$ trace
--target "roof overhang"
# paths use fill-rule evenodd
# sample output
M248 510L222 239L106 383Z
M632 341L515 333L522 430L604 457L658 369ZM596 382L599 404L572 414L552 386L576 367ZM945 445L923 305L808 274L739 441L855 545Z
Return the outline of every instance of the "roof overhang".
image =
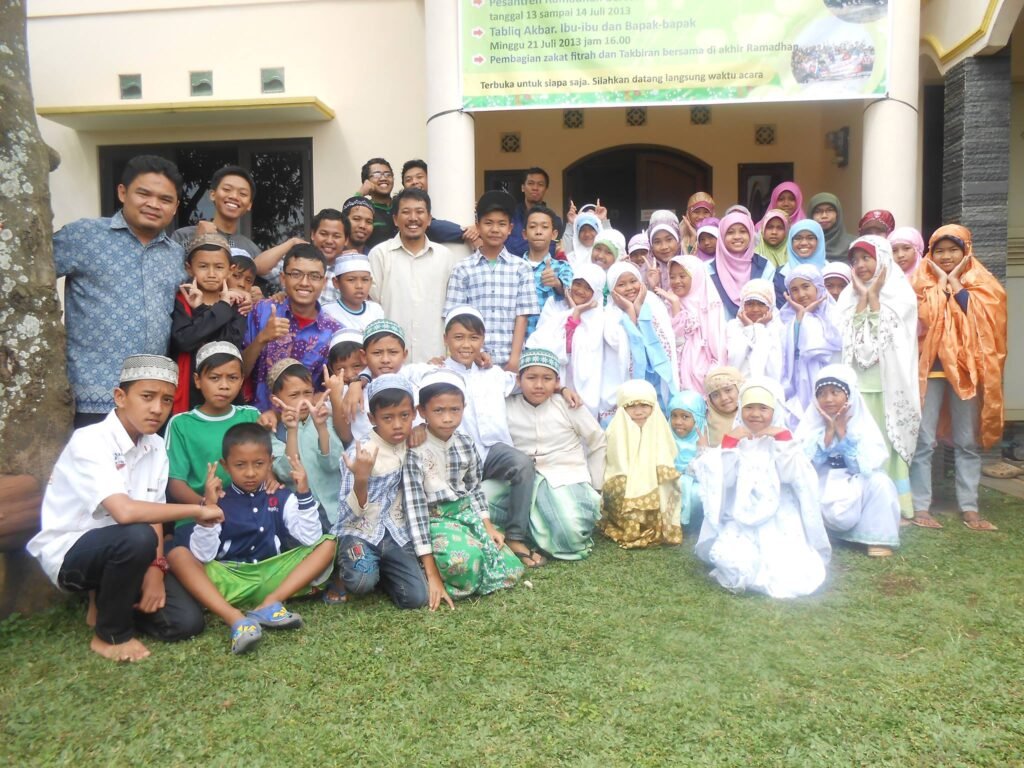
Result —
M316 97L310 96L230 100L198 100L182 102L150 103L119 102L114 104L56 107L39 107L36 112L39 116L79 131L134 130L207 126L324 122L334 119L335 112Z

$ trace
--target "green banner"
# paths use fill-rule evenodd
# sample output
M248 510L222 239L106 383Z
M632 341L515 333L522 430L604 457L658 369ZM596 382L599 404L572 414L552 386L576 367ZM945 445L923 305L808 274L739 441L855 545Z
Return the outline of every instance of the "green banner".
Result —
M886 94L890 31L889 0L460 0L460 50L464 109L477 110L739 102L877 98Z

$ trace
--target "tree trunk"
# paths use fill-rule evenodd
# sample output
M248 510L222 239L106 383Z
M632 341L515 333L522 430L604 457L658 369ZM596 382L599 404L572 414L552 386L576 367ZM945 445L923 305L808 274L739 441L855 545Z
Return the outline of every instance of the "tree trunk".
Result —
M52 249L52 212L49 198L48 175L60 159L43 141L38 130L30 82L26 40L26 18L23 0L0 0L0 213L0 475L32 475L43 488L69 433L72 414L72 400L66 374L65 335L56 291ZM38 568L35 574L25 572L32 565L19 550L38 527L38 515L10 515L0 514L0 536L10 555L0 552L0 616L8 608L6 599L20 592L23 599L36 590L24 582L38 582Z

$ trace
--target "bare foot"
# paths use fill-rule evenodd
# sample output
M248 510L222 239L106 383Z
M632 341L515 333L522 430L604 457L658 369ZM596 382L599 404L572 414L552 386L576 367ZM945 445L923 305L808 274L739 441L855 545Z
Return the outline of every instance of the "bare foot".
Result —
M108 643L93 635L90 645L91 650L105 658L116 661L136 662L150 656L150 650L137 639L133 638L123 643L115 644Z
M96 602L96 594L94 590L88 592L88 605L86 617L86 623L88 627L95 628L96 625L98 612Z

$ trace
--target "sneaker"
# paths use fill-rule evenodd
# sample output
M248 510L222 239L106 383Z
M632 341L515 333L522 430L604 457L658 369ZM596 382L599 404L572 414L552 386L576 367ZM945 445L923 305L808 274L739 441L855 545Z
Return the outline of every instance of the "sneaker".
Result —
M260 626L270 629L280 629L299 628L303 626L303 620L299 614L291 612L279 601L270 605L248 612L247 617L251 620L257 622Z
M248 617L244 617L233 624L231 629L232 633L231 640L231 650L233 654L242 654L254 649L260 642L262 638L262 632L259 623L252 620Z

